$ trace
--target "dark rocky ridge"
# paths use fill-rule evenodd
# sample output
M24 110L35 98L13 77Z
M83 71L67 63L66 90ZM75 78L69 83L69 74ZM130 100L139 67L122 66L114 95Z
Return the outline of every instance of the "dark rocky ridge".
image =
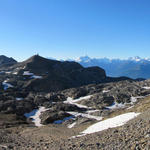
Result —
M56 91L68 88L75 87L92 83L93 82L98 83L103 81L106 77L105 71L102 69L97 67L83 68L80 64L73 62L63 62L46 59L37 55L32 57L29 60L25 61L26 65L26 70L28 70L36 74L45 76L43 78L39 80L35 80L29 83L26 87L29 90L33 89L36 91Z
M2 67L3 65L3 67L12 65L16 63L17 63L17 61L11 57L10 58L3 55L0 55L0 67Z

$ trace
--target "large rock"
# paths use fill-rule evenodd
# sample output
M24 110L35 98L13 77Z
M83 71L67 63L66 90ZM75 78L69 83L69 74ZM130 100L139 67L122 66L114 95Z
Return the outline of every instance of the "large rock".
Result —
M41 120L41 123L44 124L54 123L54 121L61 120L62 120L66 117L69 117L71 115L63 111L54 112L50 111L47 111L41 114L43 115L40 116Z

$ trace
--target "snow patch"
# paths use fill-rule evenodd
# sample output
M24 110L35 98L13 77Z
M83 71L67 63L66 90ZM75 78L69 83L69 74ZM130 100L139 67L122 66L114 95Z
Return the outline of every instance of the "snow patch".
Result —
M68 128L72 128L78 123L75 122L69 125L68 124Z
M75 105L80 108L90 108L92 107L88 107L84 105L78 104L77 102L87 99L88 99L93 95L88 95L90 96L81 97L77 99L74 99L70 97L68 97L66 101L63 102L67 104L71 104Z
M17 97L16 100L19 101L23 100L23 98L21 98Z
M43 76L34 75L34 73L30 73L29 71L24 71L23 75L26 76L32 76L29 78L36 79L41 79L42 77Z
M65 102L64 100L64 103L69 104L75 105L80 108L93 109L90 107L88 107L84 105L78 104L77 102L87 99L91 98L92 95L88 95L88 96L81 97L77 99L73 99L70 97L69 96ZM76 117L81 116L87 118L98 120L102 120L102 117L90 115L90 113L95 112L100 110L88 110L90 111L86 111L85 113L71 112L66 112Z
M141 88L149 90L150 88L150 87L143 87Z
M46 109L45 107L39 107L39 109L35 109L29 113L25 113L24 115L25 117L33 119L32 122L36 123L35 124L35 126L40 127L44 125L41 124L41 120L40 117L41 113L46 111L50 109Z
M140 113L130 112L131 113L126 113L112 118L104 120L105 121L101 121L97 123L96 123L89 127L85 130L82 132L80 133L83 135L89 134L102 131L110 128L113 128L121 126L125 124L130 120L138 116Z
M30 71L24 71L23 75L30 76L34 75L35 74L28 72Z
M121 103L114 102L111 106L105 107L108 109L115 109L124 108L125 106L125 104Z
M17 75L19 73L17 72L13 72L14 75Z
M134 107L135 106L131 106L126 109L128 110Z
M111 90L104 90L101 92L106 93L107 93Z
M6 71L8 72L4 72L7 74L11 74L11 71Z
M137 99L144 98L144 96L138 96L136 97L131 97L131 104L135 103L136 101L137 103Z
M9 88L13 88L14 86L9 83L8 84L6 80L3 82L2 83L4 90L7 90Z
M30 78L39 79L41 79L43 77L41 76L34 75Z

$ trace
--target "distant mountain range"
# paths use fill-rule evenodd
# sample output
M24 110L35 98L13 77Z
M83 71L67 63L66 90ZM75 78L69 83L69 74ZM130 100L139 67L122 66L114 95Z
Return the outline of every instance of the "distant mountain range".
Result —
M99 58L91 58L87 56L83 56L85 57L81 57L76 60L73 60L79 63L85 67L98 66L102 68L106 71L107 76L116 77L123 76L127 76L127 77L136 79L137 78L143 78L147 79L150 78L150 59L146 58L142 59L144 58L137 57L139 56L133 58L133 57L127 59L121 60L123 59L117 59Z
M117 59L99 58L91 58L87 56L83 56L85 57L81 57L75 60L70 59L66 60L69 61L67 62L74 61L78 63L84 67L88 68L90 67L97 66L104 69L106 73L107 76L114 77L120 77L124 76L135 79L139 78L143 78L147 79L150 78L150 59L142 58L138 57L138 56L133 58L133 57L127 59L121 60L123 59ZM12 58L9 58L3 55L0 55L0 65L1 69L2 67L6 68L15 64L17 64L17 61ZM49 58L50 59L54 61L56 61L55 59ZM63 62L65 61L61 60L59 61Z

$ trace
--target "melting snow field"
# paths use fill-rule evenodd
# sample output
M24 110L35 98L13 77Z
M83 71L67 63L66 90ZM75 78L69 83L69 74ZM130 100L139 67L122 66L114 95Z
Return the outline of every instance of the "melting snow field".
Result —
M130 112L131 113L126 113L112 118L104 120L105 121L101 121L97 123L96 123L89 127L85 130L82 132L81 133L82 135L80 136L93 133L98 132L111 128L113 128L121 126L125 124L130 120L138 116L140 113Z
M98 116L90 115L90 113L95 112L100 110L89 110L84 113L72 112L66 112L76 117L81 116L86 118L98 120L98 121L102 120L102 117ZM69 96L65 102L64 100L64 103L76 105L77 107L82 108L93 109L90 107L88 107L84 105L78 104L77 102L91 98L92 95L88 95L88 96L77 98L79 99L73 99L70 97ZM68 126L68 128L73 128L76 124L76 122L74 122L74 123Z
M40 107L39 109L36 109L29 113L25 113L24 115L25 117L33 119L32 123L33 121L35 124L35 126L39 127L44 125L41 124L41 120L40 117L41 113L46 111L49 110L44 107Z
M67 104L71 104L75 105L80 108L91 108L84 105L78 104L77 102L88 99L93 95L88 95L90 96L81 97L77 99L73 99L70 97L68 97L66 101L63 102Z

